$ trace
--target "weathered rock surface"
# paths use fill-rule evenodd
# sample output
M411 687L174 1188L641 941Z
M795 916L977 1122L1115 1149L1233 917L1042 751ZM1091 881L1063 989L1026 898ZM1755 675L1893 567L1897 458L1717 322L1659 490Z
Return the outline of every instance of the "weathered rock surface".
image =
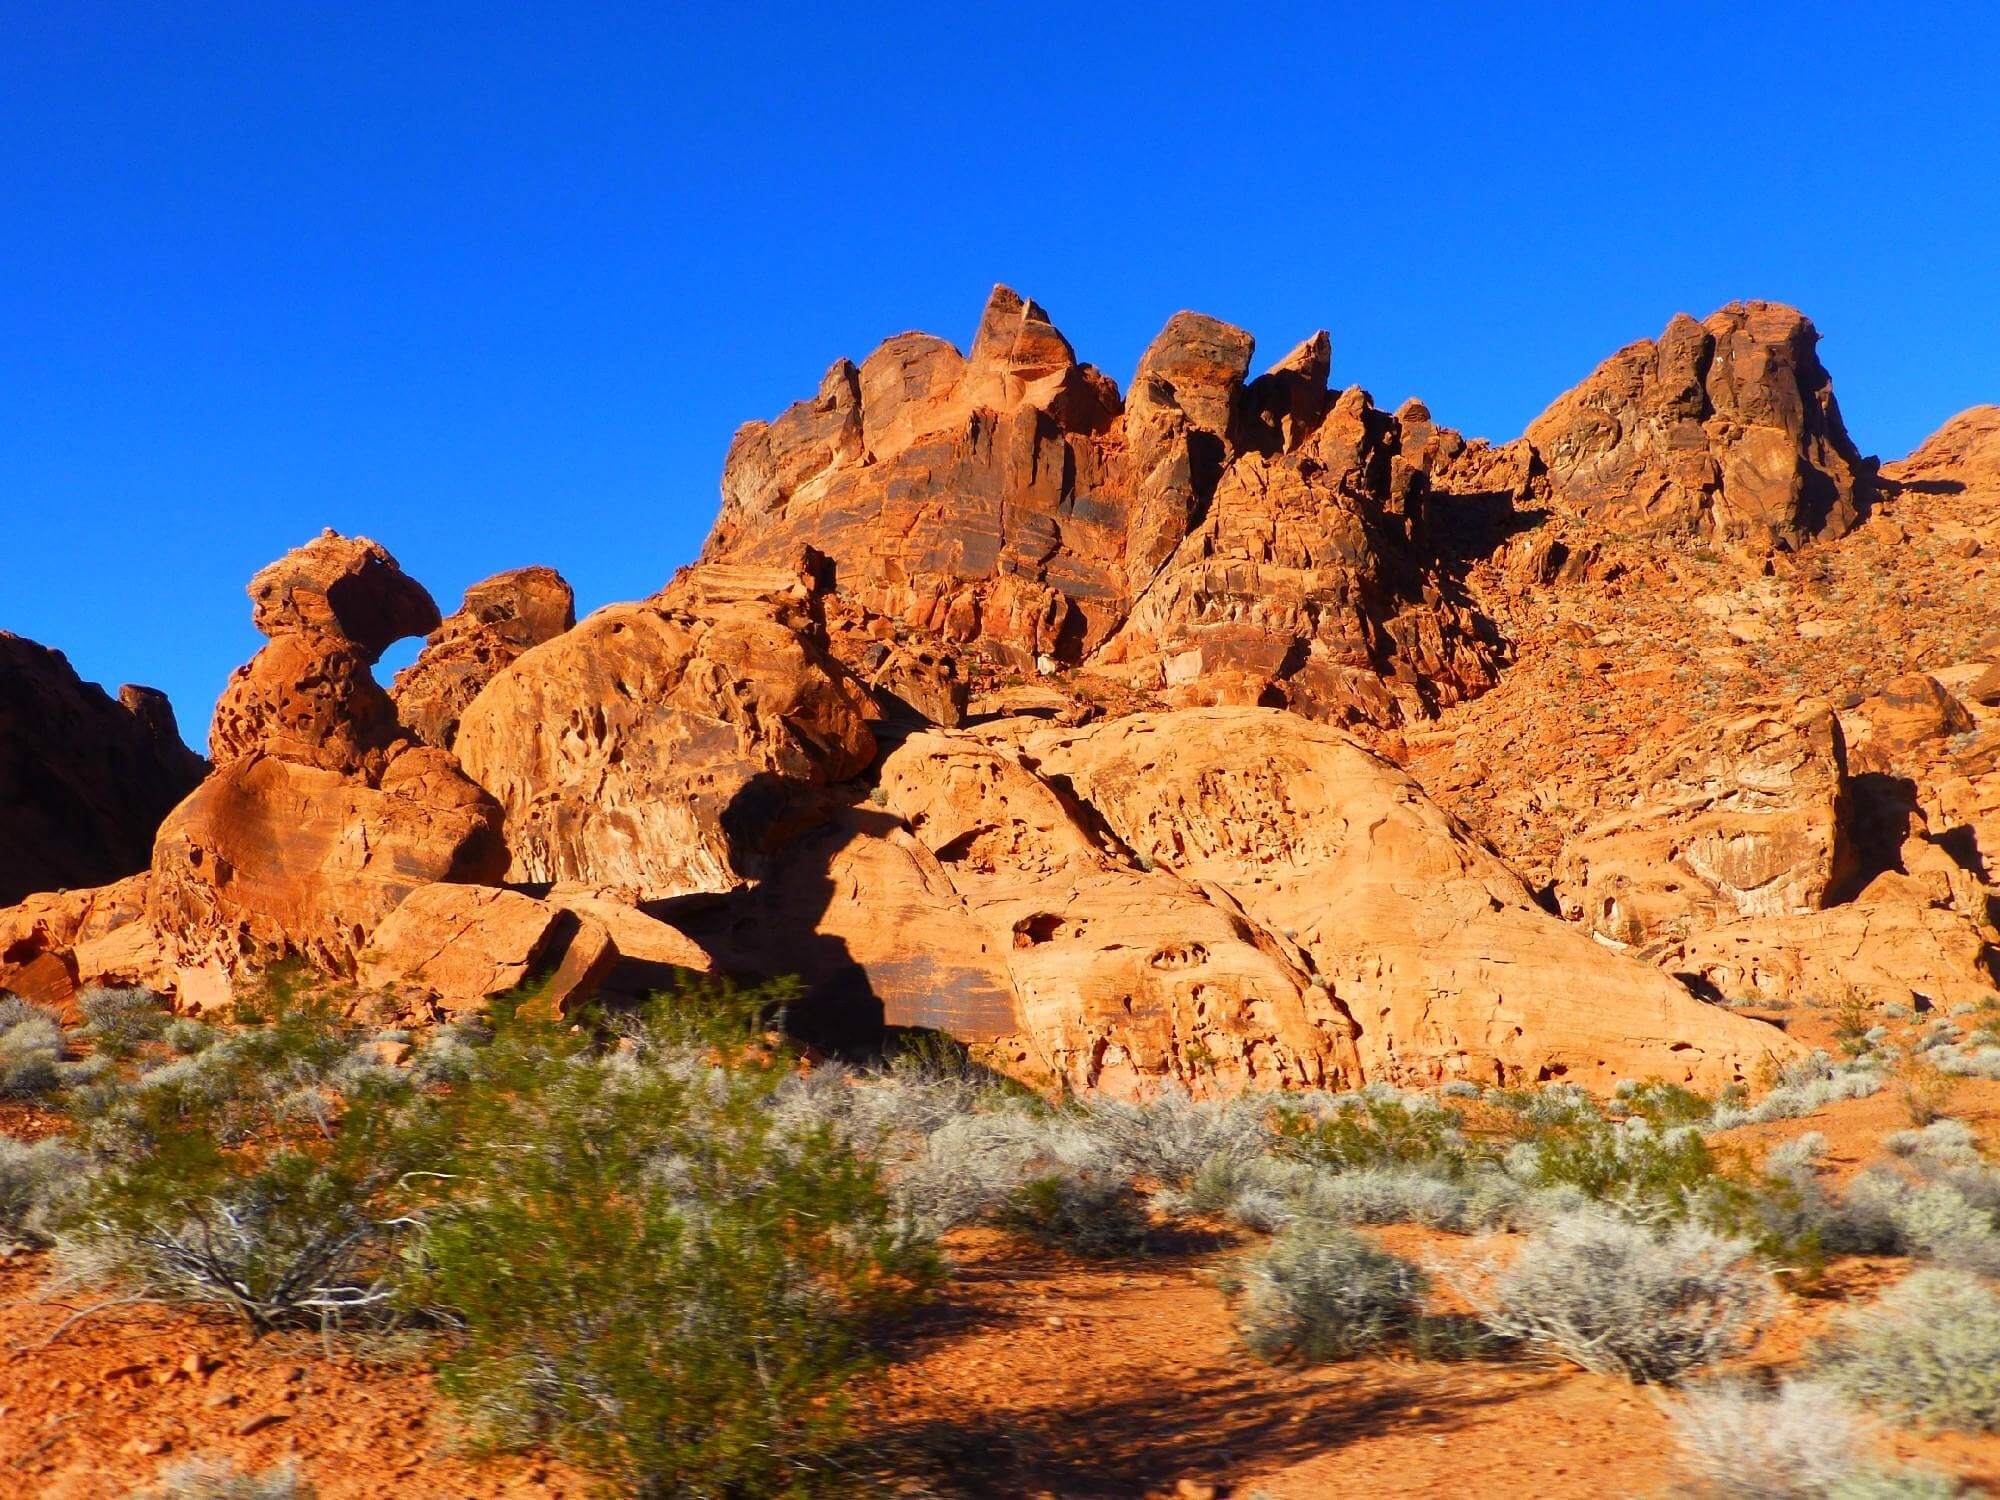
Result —
M493 677L525 651L555 638L575 625L574 592L560 574L546 567L527 567L497 574L469 587L459 609L432 631L418 660L398 674L390 692L399 719L422 743L452 749L462 712Z
M404 573L384 547L364 537L347 538L330 529L255 574L249 586L255 628L270 638L297 631L329 635L350 643L371 666L389 645L408 636L426 634L439 625L439 613L428 591Z
M210 757L217 767L254 752L367 779L378 778L391 755L413 742L398 720L396 707L373 677L366 654L343 638L307 628L279 633L248 663L235 670L218 701L210 731Z
M175 970L182 998L197 1003L226 994L227 978L243 966L297 953L328 974L350 977L375 928L416 889L438 882L498 883L507 865L498 807L442 751L415 747L393 759L375 786L361 779L260 754L247 755L217 769L165 822L156 842L146 911Z
M2000 405L1980 405L1956 415L1903 460L1882 466L1883 477L1919 493L2000 487Z
M79 678L61 653L0 630L0 907L37 892L102 885L144 869L154 833L163 817L200 780L204 765L181 741L168 700L155 690L126 685L115 698Z
M1197 313L1177 313L1143 356L1129 400L1075 355L1039 306L996 288L968 357L926 334L892 338L862 365L836 364L816 399L740 430L724 470L722 511L703 554L710 561L786 565L808 545L830 556L840 598L953 646L974 646L1019 669L1049 671L1098 659L1136 687L1167 692L1175 702L1279 702L1313 715L1387 723L1488 686L1502 652L1438 569L1426 523L1428 469L1397 462L1398 423L1354 390L1335 402L1327 389L1329 340L1318 333L1256 380L1247 379L1255 342L1244 331Z
M1355 1048L1363 1076L1398 1081L1459 1077L1498 1082L1563 1077L1597 1086L1619 1077L1660 1076L1712 1087L1751 1076L1764 1058L1794 1049L1773 1029L1703 1004L1658 970L1617 955L1538 908L1520 878L1431 802L1411 779L1339 732L1284 713L1218 710L1135 716L1075 730L1048 730L1029 736L1022 746L1044 777L1073 789L1127 849L1195 884L1222 888L1268 933L1281 934L1358 1026Z
M1530 425L1526 436L1541 453L1560 501L1610 530L1698 535L1753 547L1796 547L1813 538L1841 536L1858 521L1870 493L1872 473L1847 436L1828 376L1814 352L1819 335L1809 320L1792 308L1769 302L1735 302L1700 322L1678 314L1658 340L1643 340L1619 351Z
M475 886L432 883L412 890L377 927L357 960L356 974L362 984L420 1002L449 1017L478 1012L497 996L531 985L536 1008L558 1017L593 995L617 965L619 954L608 929L598 921L569 908L512 891Z
M89 987L156 984L164 978L163 963L153 931L144 920L148 877L143 873L100 887L34 895L0 913L0 990L56 1009L73 1020L75 998Z
M812 585L789 571L706 567L690 569L652 601L601 609L572 630L526 653L499 673L463 714L456 747L466 769L504 808L511 881L627 886L648 901L740 884L745 860L815 820L794 794L853 776L870 762L876 746L865 724L874 707L863 689L830 654Z
M1743 917L1780 917L1821 909L1856 870L1856 856L1844 821L1848 803L1847 772L1840 723L1823 705L1792 716L1756 714L1702 724L1663 748L1642 750L1628 776L1634 787L1630 808L1584 831L1566 847L1556 866L1555 888L1563 913L1607 940L1635 948Z

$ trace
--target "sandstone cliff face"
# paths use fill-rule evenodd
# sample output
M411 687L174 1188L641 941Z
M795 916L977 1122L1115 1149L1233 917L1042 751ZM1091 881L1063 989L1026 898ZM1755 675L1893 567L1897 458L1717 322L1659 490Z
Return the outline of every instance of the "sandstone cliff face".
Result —
M849 778L874 755L866 691L830 654L811 583L783 570L706 568L691 570L652 601L602 609L568 632L525 653L496 676L464 712L456 746L468 773L504 807L510 880L627 886L649 901L739 885L745 860L814 820L797 807L791 791Z
M116 699L78 677L61 653L0 630L0 906L17 902L31 893L104 884L144 869L155 830L164 816L201 778L203 764L181 741L171 707L161 693L135 686L122 687Z
M1526 437L1541 452L1560 500L1609 530L1697 535L1758 548L1796 547L1815 537L1838 537L1853 527L1865 506L1872 476L1845 431L1828 375L1814 352L1819 335L1809 320L1792 308L1765 302L1731 303L1701 323L1678 314L1657 341L1644 340L1619 351L1530 425Z
M927 334L892 338L859 367L836 363L815 399L739 431L724 470L722 511L703 555L708 561L785 564L808 545L830 556L839 595L897 623L1027 670L1100 662L1134 685L1185 702L1280 703L1315 716L1387 724L1491 685L1500 644L1447 585L1426 528L1429 470L1397 459L1399 424L1356 389L1335 401L1327 390L1329 340L1318 333L1259 378L1249 379L1254 342L1246 332L1197 313L1177 313L1145 353L1128 397L1076 356L1039 306L996 288L967 357Z

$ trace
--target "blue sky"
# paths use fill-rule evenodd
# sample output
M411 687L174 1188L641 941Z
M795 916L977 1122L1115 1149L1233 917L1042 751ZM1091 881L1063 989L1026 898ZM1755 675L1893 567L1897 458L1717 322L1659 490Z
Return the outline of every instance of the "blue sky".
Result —
M1243 324L1273 359L1317 326L1332 330L1335 384L1362 383L1387 405L1414 393L1466 431L1506 439L1613 348L1740 295L1792 300L1815 317L1849 424L1864 450L1897 456L1962 407L2000 397L2000 8L1962 5L835 7L442 4L0 3L0 502L7 516L0 626L63 648L86 677L166 687L197 744L226 673L258 647L242 586L254 569L328 524L382 540L449 610L466 584L502 567L547 562L573 580L583 608L652 591L700 546L731 430L810 392L827 363L913 326L967 341L988 286L1001 279L1044 302L1082 354L1121 380L1170 313L1188 306Z

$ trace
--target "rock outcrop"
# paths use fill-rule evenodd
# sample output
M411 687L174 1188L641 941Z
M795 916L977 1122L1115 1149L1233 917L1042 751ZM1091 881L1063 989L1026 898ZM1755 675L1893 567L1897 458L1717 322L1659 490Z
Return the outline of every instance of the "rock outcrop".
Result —
M2000 405L1980 405L1957 414L1903 460L1882 466L1882 478L1917 492L1958 491L1970 488L2000 488Z
M326 973L350 978L374 929L416 889L437 882L496 883L507 866L498 805L463 775L449 753L414 742L369 667L400 634L437 624L429 597L378 544L328 532L258 574L250 587L255 621L272 641L233 678L218 707L211 743L216 769L162 824L153 848L146 912L180 998L195 1005L219 1002L238 970L289 955L300 955Z
M525 567L495 575L469 587L458 610L431 632L416 662L398 674L390 693L400 722L423 743L447 750L453 748L462 712L496 674L528 650L560 635L575 626L574 592L560 574L546 567Z
M730 889L741 883L746 862L818 818L799 793L853 776L871 761L876 745L866 725L874 707L860 684L831 656L812 581L783 570L704 567L689 570L651 601L605 608L504 668L464 712L456 744L465 768L504 808L511 881L622 886L649 900Z
M703 554L710 561L786 566L808 546L828 555L840 598L955 647L975 647L1015 669L1050 671L1090 662L1179 703L1280 703L1315 716L1386 724L1489 686L1502 650L1438 568L1427 523L1428 470L1398 460L1399 424L1356 389L1335 400L1328 391L1329 341L1318 333L1260 377L1249 379L1254 342L1245 331L1197 313L1178 313L1144 354L1128 400L1075 354L1038 305L996 288L967 357L939 338L909 333L888 341L861 365L835 364L816 398L739 431L724 469L722 511Z
M1821 705L1790 717L1756 714L1702 724L1663 748L1642 750L1628 773L1633 790L1629 809L1587 829L1566 847L1556 867L1555 890L1564 914L1606 940L1637 949L1742 917L1781 917L1819 910L1857 870L1857 858L1849 829L1847 767L1840 725L1832 711Z
M1559 501L1610 531L1695 535L1752 548L1795 548L1814 538L1840 536L1855 525L1867 503L1873 476L1846 433L1827 373L1816 358L1817 329L1797 310L1769 302L1734 302L1700 322L1677 314L1658 340L1643 340L1617 352L1531 424L1525 436L1541 452Z
M127 685L114 698L79 678L62 653L0 630L0 906L11 905L32 893L102 885L145 869L155 831L166 814L201 778L204 763L183 745L167 698L152 689Z

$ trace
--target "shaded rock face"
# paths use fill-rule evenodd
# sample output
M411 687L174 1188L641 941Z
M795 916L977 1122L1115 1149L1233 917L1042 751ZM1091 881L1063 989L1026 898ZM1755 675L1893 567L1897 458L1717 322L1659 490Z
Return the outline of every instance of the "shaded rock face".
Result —
M873 759L872 700L830 652L812 583L784 570L705 567L689 570L650 602L601 609L570 631L528 651L497 675L464 712L456 745L468 773L504 807L510 880L626 886L647 900L730 889L741 882L743 862L817 819L800 792L853 776Z
M574 593L561 575L546 567L528 567L497 574L469 587L459 609L432 632L414 664L398 673L390 693L399 721L423 743L451 750L463 711L495 675L528 649L553 639L575 625Z
M1329 341L1318 333L1263 375L1249 379L1254 342L1246 332L1197 313L1177 313L1144 354L1128 398L1075 354L1038 305L996 288L967 356L928 334L898 335L860 365L836 363L813 400L739 430L724 469L722 511L702 555L710 561L782 565L808 545L829 555L839 596L897 623L1027 670L1103 662L1142 688L1174 692L1175 702L1281 703L1316 716L1387 723L1487 686L1500 656L1498 642L1448 585L1427 532L1428 470L1397 462L1400 426L1357 389L1335 401L1327 389Z
M1815 537L1839 537L1854 526L1867 502L1873 475L1848 438L1828 375L1814 352L1819 333L1796 309L1768 302L1735 302L1700 322L1678 314L1658 339L1638 342L1616 353L1530 425L1526 437L1540 452L1561 502L1615 531L1701 535L1754 548L1794 548Z
M172 709L163 694L142 687L124 686L115 699L77 676L62 653L0 630L0 905L11 905L33 892L103 885L145 868L155 830L170 809L200 780L204 763L181 742Z

